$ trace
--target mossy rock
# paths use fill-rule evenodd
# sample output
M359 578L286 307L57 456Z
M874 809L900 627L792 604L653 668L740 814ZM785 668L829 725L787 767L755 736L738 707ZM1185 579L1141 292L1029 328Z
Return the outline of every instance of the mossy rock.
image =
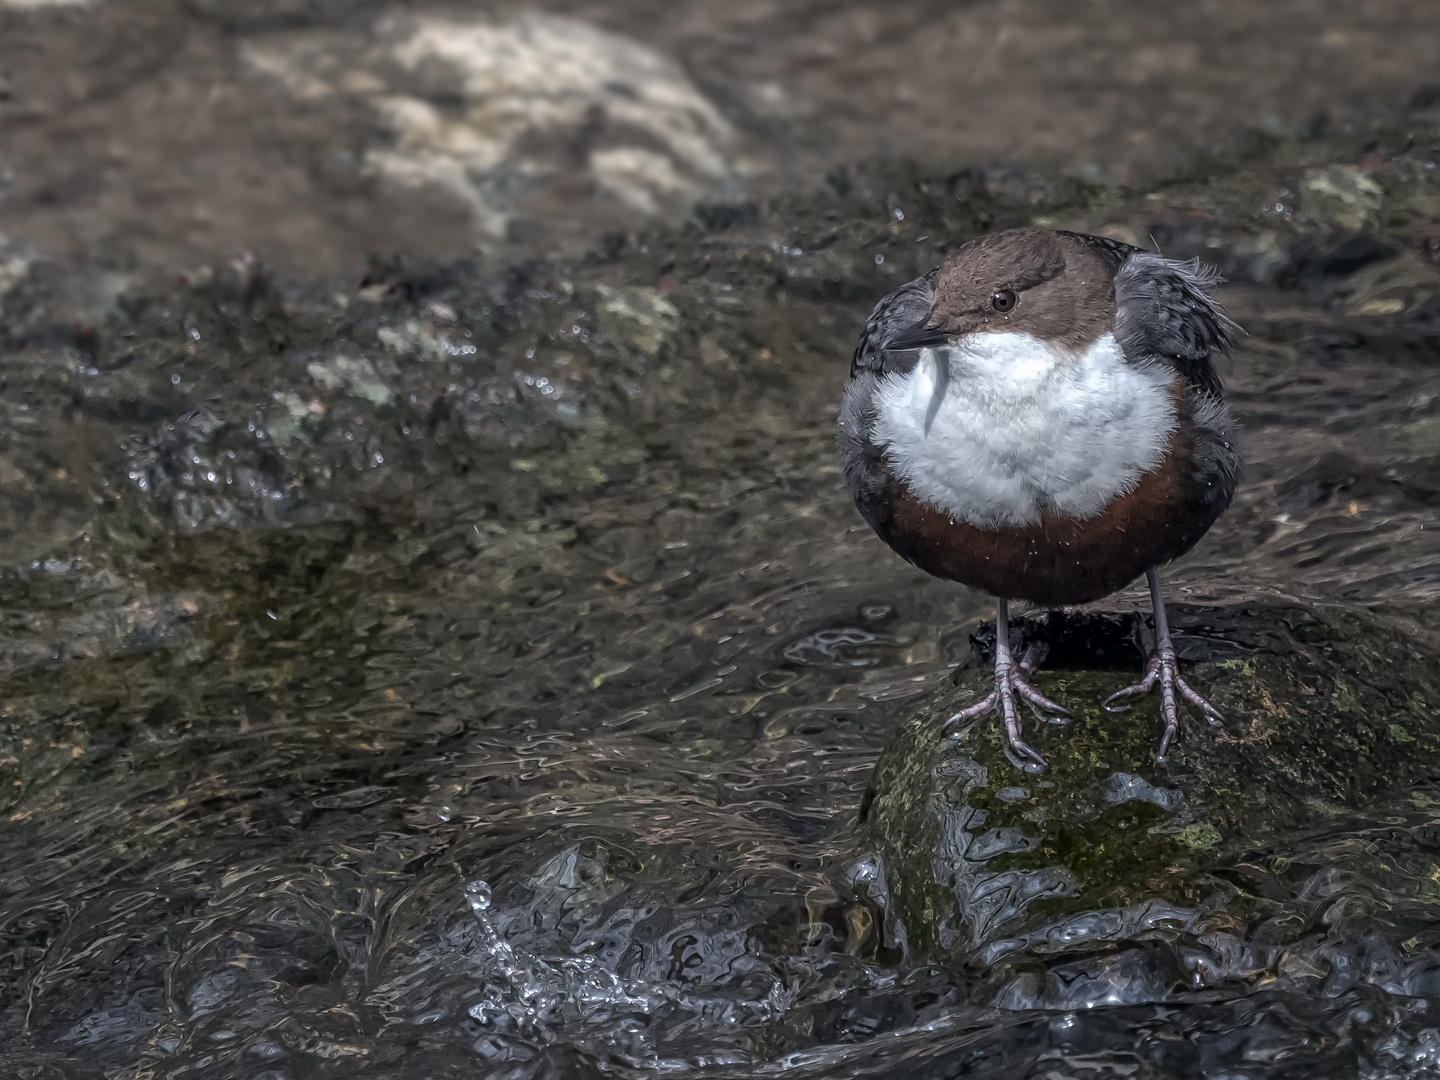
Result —
M879 857L868 891L886 908L888 937L915 959L981 968L1007 952L1055 938L1082 913L1107 913L1116 934L1131 934L1135 920L1163 923L1219 902L1207 867L1381 798L1393 790L1440 776L1440 656L1427 652L1401 616L1384 618L1354 609L1256 605L1221 609L1173 608L1175 640L1186 679L1226 714L1226 726L1213 731L1191 711L1164 765L1155 761L1161 725L1154 695L1120 715L1103 712L1100 702L1140 674L1139 625L1135 616L1051 614L1015 626L1021 645L1041 639L1050 650L1034 681L1042 692L1072 709L1077 718L1066 726L1045 723L1025 711L1026 737L1049 761L1043 773L1027 775L1005 752L994 716L947 731L944 720L991 689L991 630L975 634L975 659L901 727L881 756L861 809L861 829Z

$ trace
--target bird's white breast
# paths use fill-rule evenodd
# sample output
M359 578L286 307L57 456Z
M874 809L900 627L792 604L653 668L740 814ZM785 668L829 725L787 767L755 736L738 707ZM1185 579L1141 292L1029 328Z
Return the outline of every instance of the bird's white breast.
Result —
M1042 339L1018 333L970 334L948 347L925 351L909 374L885 376L878 385L872 441L883 448L891 467L921 502L956 519L981 527L1022 526L1038 523L1042 509L1081 520L1095 516L1117 496L1133 490L1142 475L1161 463L1178 420L1169 387L1174 375L1161 367L1128 364L1112 334L1106 334L1078 355Z

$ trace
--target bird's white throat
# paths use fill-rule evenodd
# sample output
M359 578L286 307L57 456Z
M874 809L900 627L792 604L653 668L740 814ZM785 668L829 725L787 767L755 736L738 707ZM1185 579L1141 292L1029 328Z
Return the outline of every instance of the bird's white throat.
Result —
M955 519L986 528L1037 524L1043 509L1079 520L1095 516L1117 496L1133 491L1141 476L1162 462L1178 420L1169 388L1174 374L1162 367L1129 364L1112 334L1105 334L1079 355L1035 336L1015 333L969 334L953 345L925 351L909 374L884 376L877 388L872 442L882 447L892 468L921 502Z

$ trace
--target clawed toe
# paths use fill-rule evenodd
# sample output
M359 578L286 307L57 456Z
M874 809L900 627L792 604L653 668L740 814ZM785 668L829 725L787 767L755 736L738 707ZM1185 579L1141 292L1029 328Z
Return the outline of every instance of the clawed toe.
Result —
M1156 760L1165 763L1169 746L1179 729L1179 709L1177 695L1201 711L1212 727L1223 726L1223 716L1214 706L1190 687L1179 674L1178 662L1170 637L1158 573L1153 568L1146 575L1150 591L1155 625L1154 649L1147 663L1144 676L1140 682L1117 691L1101 703L1104 710L1114 713L1126 711L1130 704L1116 704L1126 699L1147 694L1158 685L1160 689L1160 706L1164 729Z
M1030 772L1037 772L1047 766L1044 757L1023 739L1019 711L1016 701L1017 696L1028 703L1043 717L1041 711L1062 717L1072 717L1070 712L1035 689L1026 680L1023 666L1006 660L997 661L994 689L985 698L950 717L946 722L946 727L971 721L992 712L999 713L1002 719L1004 743L1007 755L1016 766Z
M1159 685L1161 700L1160 705L1164 728L1157 756L1158 761L1165 762L1169 746L1178 731L1179 723L1179 710L1177 694L1202 712L1212 727L1223 725L1223 716L1214 706L1190 687L1179 674L1177 659L1167 640L1165 647L1152 656L1147 665L1145 676L1140 682L1119 690L1104 701L1101 707L1112 713L1124 712L1131 708L1129 704L1114 704L1118 701L1147 694Z
M1013 763L1026 772L1037 773L1046 768L1048 764L1041 754L1021 739L1017 738L1011 739L1007 737L1006 746L1008 751L1007 755Z
M1015 691L1027 702L1039 710L1067 720L1074 720L1074 714L1064 707L1045 696L1021 679L1017 678L1011 680Z
M1177 673L1175 677L1176 687L1184 698L1204 714L1211 727L1222 727L1224 723L1224 715L1206 699L1193 690Z
M1154 688L1159 676L1158 663L1153 659L1148 666L1144 677L1141 682L1125 687L1106 698L1102 703L1102 707L1105 711L1113 713L1121 713L1127 711L1131 708L1131 704L1112 704L1122 699L1146 695Z

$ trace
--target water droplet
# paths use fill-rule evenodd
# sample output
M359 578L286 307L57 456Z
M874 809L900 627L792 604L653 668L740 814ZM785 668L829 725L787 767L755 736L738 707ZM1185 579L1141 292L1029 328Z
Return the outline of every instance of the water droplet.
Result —
M476 880L467 884L465 888L467 899L473 912L482 912L488 910L491 904L492 896L490 886L483 880Z

